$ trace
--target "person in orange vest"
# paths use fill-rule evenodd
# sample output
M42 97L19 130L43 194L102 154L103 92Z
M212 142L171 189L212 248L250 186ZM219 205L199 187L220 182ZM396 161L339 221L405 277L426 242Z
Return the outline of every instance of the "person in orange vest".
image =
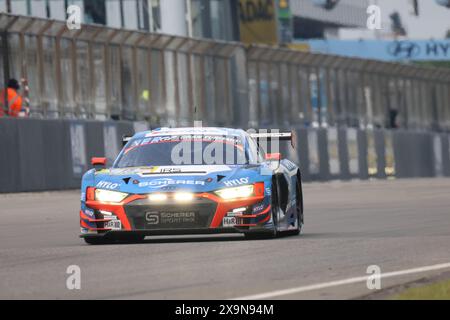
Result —
M15 79L9 79L6 90L7 94L8 107L8 111L4 105L5 97L5 90L0 90L0 117L3 117L5 113L11 117L18 117L22 109L22 98L19 94L20 86L19 82Z

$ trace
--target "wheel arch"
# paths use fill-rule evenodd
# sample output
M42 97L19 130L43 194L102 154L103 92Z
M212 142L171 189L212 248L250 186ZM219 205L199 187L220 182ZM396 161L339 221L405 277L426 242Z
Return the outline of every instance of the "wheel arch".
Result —
M289 198L289 184L284 174L280 173L275 173L272 178L272 182L277 188L278 204L281 210L285 212L288 204Z

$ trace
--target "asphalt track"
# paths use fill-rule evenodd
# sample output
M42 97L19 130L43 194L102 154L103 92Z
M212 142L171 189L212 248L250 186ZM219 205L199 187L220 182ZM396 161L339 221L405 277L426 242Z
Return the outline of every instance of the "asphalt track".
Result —
M420 269L416 272L404 274L403 270L450 263L450 179L413 179L415 180L338 182L305 184L305 225L302 235L268 240L245 241L239 236L164 237L148 238L143 244L90 246L78 238L78 220L79 192L75 191L0 195L0 299L34 299L51 298L62 299L222 299L250 297L285 299L342 299L357 298L373 292L367 288L365 281L347 281L365 275L368 265L378 265L383 273L393 275L380 280L383 288L450 271L449 265ZM66 286L67 268L71 265L78 265L81 270L81 290L68 290Z

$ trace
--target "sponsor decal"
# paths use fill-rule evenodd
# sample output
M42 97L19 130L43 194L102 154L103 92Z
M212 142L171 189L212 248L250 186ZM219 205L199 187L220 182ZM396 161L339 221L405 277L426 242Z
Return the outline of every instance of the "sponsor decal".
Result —
M226 216L229 217L233 217L238 216L243 214L240 212L228 212Z
M223 135L213 135L195 134L179 135L157 136L152 137L151 134L146 134L149 135L142 139L137 139L133 141L130 145L124 152L125 154L134 149L138 147L141 147L146 145L164 143L179 143L186 142L190 144L192 142L217 143L228 144L232 145L241 150L243 150L243 142L239 137L235 136Z
M183 171L179 168L162 168L160 171L160 173L180 173Z
M296 165L290 161L286 160L285 162L284 160L284 164L288 171L292 171L296 169L297 169Z
M146 213L146 220L148 224L159 224L159 214L158 216L157 212L150 212Z
M159 223L162 224L170 224L189 223L195 223L196 221L196 213L191 211L186 211L184 212L160 212L159 215ZM149 218L153 218L152 214Z
M155 179L157 180L153 180L144 182L140 182L138 185L139 187L158 186L179 185L205 185L205 181L199 180L184 180L164 179Z
M258 205L257 205L253 207L253 213L255 213L263 210L264 209L264 205L263 203Z
M249 182L249 178L247 177L243 177L245 178L233 179L222 182L228 187L237 186L250 183Z
M236 217L224 217L223 220L223 224L222 222L223 227L231 227L236 225L237 224L237 220Z
M85 209L84 213L88 216L90 217L94 217L94 211L89 209Z
M120 230L122 229L122 225L120 220L113 220L105 222L104 227L109 229L116 230Z
M168 142L195 141L206 142L220 142L224 143L229 142L238 145L243 146L243 144L239 137L233 136L206 135L200 134L193 134L191 135L179 135L165 136L147 137L144 139L135 140L132 146L141 146L149 144L161 143Z
M114 183L101 180L103 181L98 182L96 186L96 187L106 189L116 189L120 186L119 185L118 183Z
M268 186L265 190L267 195L269 195L270 197L271 193L271 188L269 187Z

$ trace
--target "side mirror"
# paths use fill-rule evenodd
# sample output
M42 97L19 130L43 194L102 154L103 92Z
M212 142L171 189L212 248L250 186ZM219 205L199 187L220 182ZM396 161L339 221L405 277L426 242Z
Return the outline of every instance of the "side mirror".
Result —
M107 160L107 158L103 157L95 157L91 158L91 164L94 166L98 165L105 166L106 166Z
M265 159L271 161L277 161L281 160L281 153L268 153L265 155Z
M130 136L124 135L122 138L122 147L123 147L131 140L132 136Z

